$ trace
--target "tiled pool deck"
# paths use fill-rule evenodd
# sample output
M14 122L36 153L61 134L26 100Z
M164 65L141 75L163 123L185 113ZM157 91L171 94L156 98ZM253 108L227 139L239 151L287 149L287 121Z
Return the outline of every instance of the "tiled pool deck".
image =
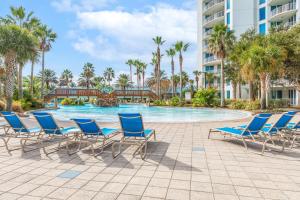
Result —
M214 134L213 139L207 140L208 128L226 125L236 125L242 123L240 122L193 123L179 124L164 124L152 123L145 126L156 128L158 142L149 144L147 157L145 161L141 160L139 156L133 157L132 154L136 147L134 146L127 148L117 159L112 159L110 147L106 149L104 153L96 158L90 156L88 151L80 152L71 156L67 155L65 150L53 153L46 157L40 149L23 154L20 149L13 151L10 157L4 147L0 147L0 199L28 199L32 200L39 199L75 199L84 200L88 199L101 200L119 199L128 200L143 199L141 200L160 199L226 200L275 199L300 199L300 149L288 150L284 153L266 152L264 156L260 155L261 145L249 145L249 150L246 152L241 142L237 142ZM117 127L119 124L106 124L104 125ZM18 145L18 141L12 141Z

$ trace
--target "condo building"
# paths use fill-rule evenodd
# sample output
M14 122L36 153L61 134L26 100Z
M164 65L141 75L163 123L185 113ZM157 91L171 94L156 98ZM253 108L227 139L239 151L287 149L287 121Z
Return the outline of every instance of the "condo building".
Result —
M221 61L208 51L208 39L212 31L213 26L217 24L226 24L230 30L233 30L237 39L243 33L250 28L256 28L259 34L268 34L269 28L278 26L291 27L300 21L300 0L198 0L198 65L203 73L200 83L202 87L212 86L220 89L220 67ZM286 82L279 85L272 85L269 96L273 99L283 99L292 105L300 105L300 93L295 87L291 86ZM233 97L233 90L230 82L226 82L225 93L225 98L229 99ZM241 95L243 99L248 99L248 88L246 84L241 87Z

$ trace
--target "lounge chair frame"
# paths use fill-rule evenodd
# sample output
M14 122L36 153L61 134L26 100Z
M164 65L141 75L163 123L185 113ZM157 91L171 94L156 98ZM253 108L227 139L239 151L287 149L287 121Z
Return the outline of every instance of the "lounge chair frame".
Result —
M13 114L5 115L2 114L2 115L7 123L7 127L5 128L4 129L4 134L0 135L0 137L3 141L8 152L15 150L17 150L20 148L10 149L8 144L11 138L20 138L20 145L22 149L23 152L27 152L25 150L25 148L27 141L38 141L42 134L41 128L39 131L31 132L30 131L26 132L22 131L23 130L30 130L23 122L20 118L16 113L11 113ZM7 117L11 116L15 116L19 121L22 126L22 128L14 128L6 118L4 117L8 116ZM36 137L38 139L32 139ZM12 130L10 133L9 130Z
M246 150L248 150L248 146L246 140L246 139L250 139L253 141L251 142L256 142L256 138L253 136L258 136L258 137L263 139L265 142L265 138L260 135L258 131L252 131L248 130L249 127L252 121L250 122L247 124L246 128L239 128L244 132L240 135L231 134L220 130L218 130L214 128L210 129L208 135L208 139L210 139L211 135L211 133L219 133L224 135L224 139L226 135L231 136L229 137L234 137L238 139L241 139ZM255 116L255 118L265 119L269 119L269 117ZM264 152L265 146L263 146L262 153ZM243 135L245 134L250 134L248 135ZM267 122L266 120L265 124ZM252 133L256 132L255 133L255 134ZM238 127L237 128L238 130Z
M62 127L59 127L54 118L52 114L48 113L44 115L34 115L34 116L39 124L40 124L43 134L38 138L38 142L40 143L43 150L44 154L48 155L55 152L59 151L61 149L61 145L65 140L66 149L68 154L70 154L70 152L69 145L71 141L77 138L78 138L78 132L76 131L71 132L67 134L62 134L61 131L66 128ZM53 122L57 128L53 129L44 129L37 118L42 118L45 117L51 117L53 121ZM56 140L54 139L59 139L58 147L54 148L54 151L48 152L47 152L45 143L43 142L47 141ZM49 131L54 132L53 134L46 133ZM59 134L55 133L57 132L61 132ZM46 136L48 137L43 137Z
M121 132L117 130L117 131L107 136L99 132L100 133L89 134L85 133L78 124L90 124L95 123L99 130L101 130L101 129L98 125L95 120L92 120L88 122L79 122L74 120L81 131L81 132L76 139L79 140L79 144L77 150L74 152L73 152L69 154L73 154L79 151L81 147L82 143L84 143L88 144L89 147L90 145L90 150L92 151L92 155L95 157L100 154L103 153L104 149L104 148L108 146L114 142L112 139L113 138ZM94 144L98 142L100 142L102 143L101 147L101 151L97 154L95 154L95 151Z
M142 127L143 131L139 132L129 132L124 130L122 126L122 128L123 136L120 140L119 142L114 142L112 145L112 154L113 158L115 158L122 153L122 146L123 144L132 145L137 145L138 147L133 154L134 157L138 151L140 155L143 160L145 159L147 152L147 144L153 134L154 140L155 142L156 140L156 133L154 129L150 129L153 131L148 135L146 136L144 133L144 126L143 119L141 114L138 115L140 116L130 117L119 116L120 124L122 125L121 118L125 118L130 119L139 118L141 119ZM124 132L135 134L140 134L145 136L140 137L124 136ZM117 154L115 148L115 147L118 143L118 149Z

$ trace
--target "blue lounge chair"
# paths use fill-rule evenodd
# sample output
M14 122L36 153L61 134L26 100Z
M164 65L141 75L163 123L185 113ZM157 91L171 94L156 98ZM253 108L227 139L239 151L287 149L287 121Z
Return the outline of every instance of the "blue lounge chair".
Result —
M251 138L254 142L255 140L255 136L259 136L259 134L261 130L264 126L268 120L271 116L271 114L267 113L263 113L261 114L255 115L248 125L247 124L246 128L234 127L228 127L216 128L210 129L208 136L208 140L210 137L211 133L216 133L216 132L230 135L240 139L242 139L244 145L247 151L247 144L245 139Z
M292 118L296 115L297 111L288 111L290 112L283 113L279 119L273 124L268 124L263 127L261 131L261 134L263 134L265 138L264 144L263 147L263 153L265 150L267 142L271 141L273 144L274 146L275 144L275 143L273 139L275 136L280 138L280 140L284 140L282 142L282 151L284 150L286 141L285 139L286 137L284 133L284 131L287 127Z
M288 134L286 135L288 140L289 140L290 144L291 144L290 147L293 148L296 140L300 137L300 121L296 122L298 123L289 123L284 131Z
M34 140L33 138L38 137L36 138L40 137L41 133L41 129L37 127L31 128L26 127L26 126L20 119L17 114L13 112L3 111L4 112L0 112L1 114L4 118L12 131L13 132L9 132L6 128L6 131L4 135L1 135L1 139L5 142L5 146L8 152L12 151L13 150L8 148L8 143L11 138L20 138L20 142L22 150L25 151L24 147L25 147L27 141L30 140Z
M118 156L121 152L121 147L123 143L129 144L138 145L138 149L134 152L134 156L138 150L139 152L140 150L140 155L142 159L146 159L145 158L147 151L147 143L153 134L155 141L156 139L155 129L144 129L144 127L142 117L140 113L120 113L119 116L120 123L122 128L123 136L120 141L120 142L113 143L112 148L112 153L114 158ZM119 143L119 150L117 154L115 154L115 145ZM143 149L144 147L144 151L143 153Z
M43 132L43 136L48 136L49 140L55 139L59 139L59 142L57 150L59 150L62 142L66 140L66 147L68 154L69 152L69 147L68 145L71 140L77 137L76 134L77 134L81 131L76 127L72 127L74 126L68 127L59 127L51 114L46 112L32 112L33 115L39 124ZM46 138L41 137L40 140L44 153L47 155L53 152L47 152L44 145L43 144L44 139L48 139Z
M103 128L101 129L98 125L95 120L89 119L70 119L75 122L80 129L82 134L79 137L79 145L78 150L80 149L82 141L83 142L88 143L88 145L92 147L91 148L93 156L96 156L95 153L94 149L93 144L97 142L102 142L101 148L101 152L99 153L102 153L104 148L105 147L113 142L111 139L119 133L118 129L108 128Z

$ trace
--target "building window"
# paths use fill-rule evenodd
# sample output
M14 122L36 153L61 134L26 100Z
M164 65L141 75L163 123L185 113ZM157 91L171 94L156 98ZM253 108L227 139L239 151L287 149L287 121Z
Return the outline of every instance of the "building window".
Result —
M259 5L264 4L266 1L267 0L259 0Z
M264 35L266 34L266 24L264 23L262 24L260 24L259 27L259 34Z
M230 9L230 0L227 0L226 3L226 8L227 10Z
M226 94L227 97L225 98L230 99L230 90L227 90L226 93Z
M226 15L226 24L229 25L230 23L230 13L229 11Z
M266 18L266 8L264 7L262 8L260 8L259 11L259 20L262 21L260 20L265 20Z

